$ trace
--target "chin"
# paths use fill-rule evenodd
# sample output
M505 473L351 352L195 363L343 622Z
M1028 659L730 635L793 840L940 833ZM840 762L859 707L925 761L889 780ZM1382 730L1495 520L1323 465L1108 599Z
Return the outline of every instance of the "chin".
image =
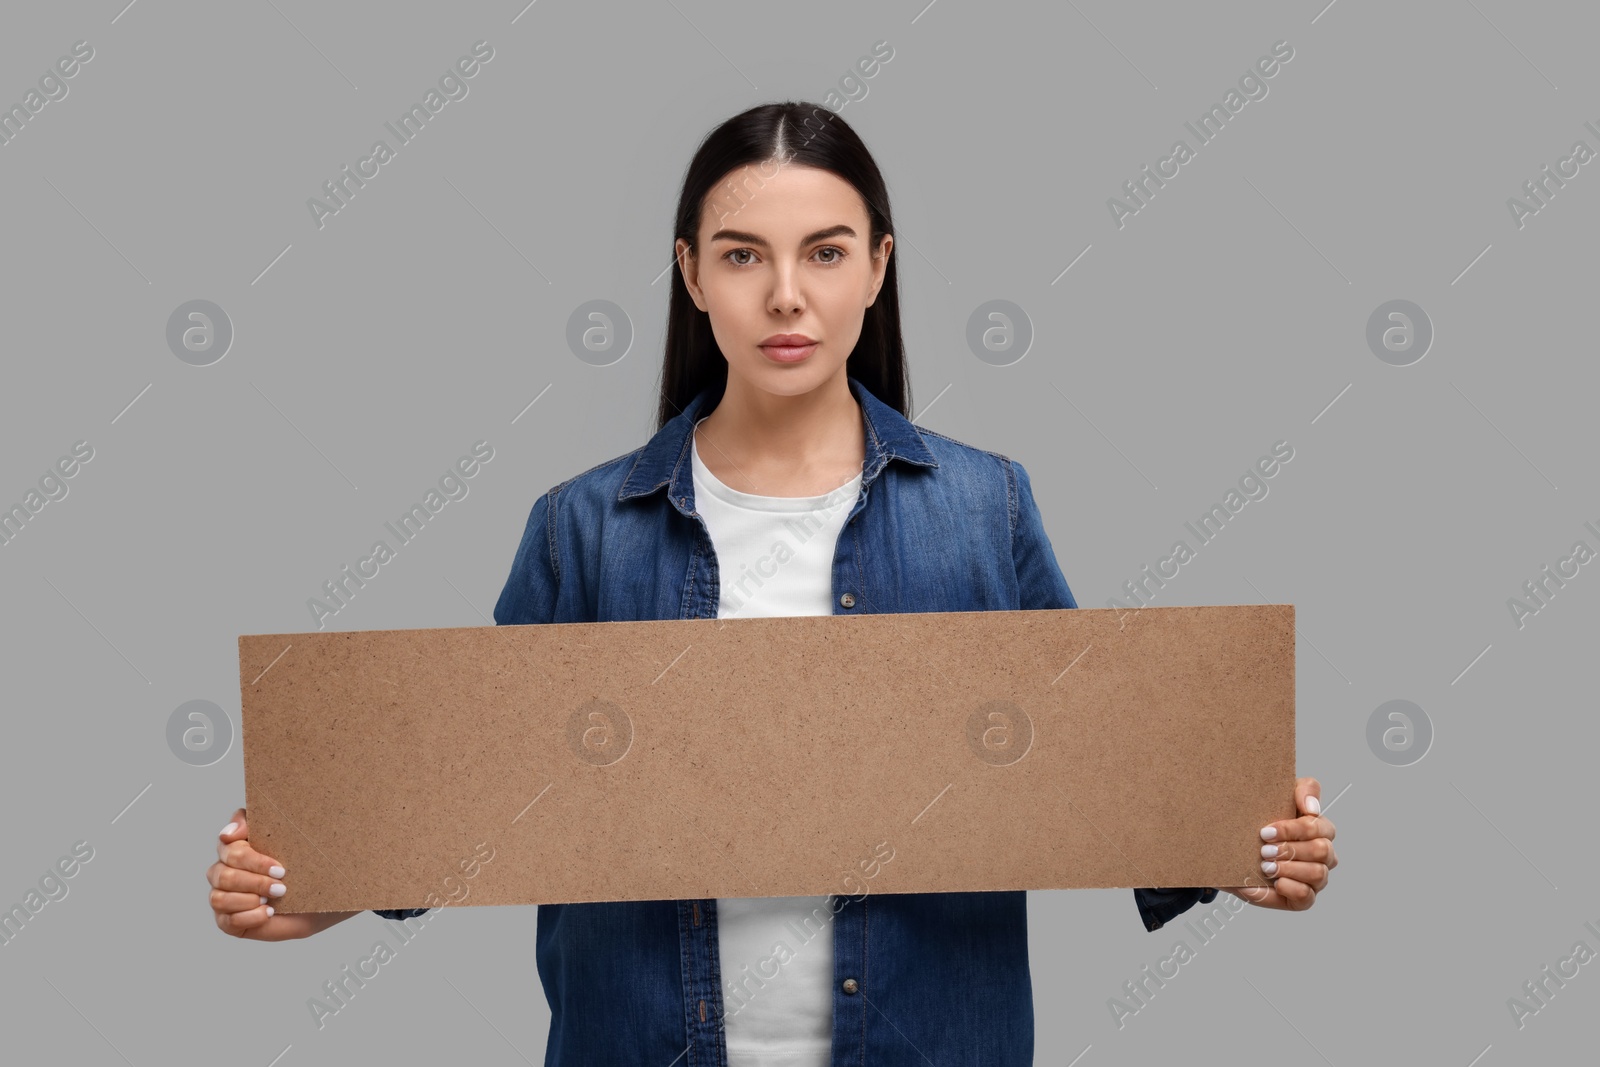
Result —
M803 363L785 366L766 362L763 356L763 362L753 374L745 375L746 380L755 387L777 395L790 396L802 395L823 387L843 371L842 365L828 366L808 360Z

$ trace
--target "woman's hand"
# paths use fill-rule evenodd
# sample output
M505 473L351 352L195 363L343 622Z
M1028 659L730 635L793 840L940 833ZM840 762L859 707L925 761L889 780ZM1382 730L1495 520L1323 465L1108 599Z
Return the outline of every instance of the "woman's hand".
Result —
M217 926L228 934L245 939L276 941L307 937L356 913L352 912L307 913L290 915L276 915L273 902L285 894L284 869L277 861L254 850L248 842L245 809L236 809L231 822L219 833L218 860L207 869L207 880L212 888L209 897Z
M1295 786L1296 806L1303 814L1297 818L1271 823L1261 831L1262 870L1272 883L1268 886L1224 887L1226 891L1257 906L1282 910L1302 911L1310 908L1329 882L1329 873L1338 863L1332 843L1335 833L1335 825L1320 813L1320 786L1316 778L1299 778Z

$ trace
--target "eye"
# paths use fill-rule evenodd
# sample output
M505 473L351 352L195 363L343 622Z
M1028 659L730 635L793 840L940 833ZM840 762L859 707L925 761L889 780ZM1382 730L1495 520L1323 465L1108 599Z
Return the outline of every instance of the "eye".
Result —
M745 267L753 264L755 253L751 248L737 248L724 253L721 258L737 267ZM822 256L828 253L833 253L819 262L826 266L834 266L840 264L849 254L837 246L825 246L817 250L813 255ZM735 259L730 257L748 256L753 258L747 259Z

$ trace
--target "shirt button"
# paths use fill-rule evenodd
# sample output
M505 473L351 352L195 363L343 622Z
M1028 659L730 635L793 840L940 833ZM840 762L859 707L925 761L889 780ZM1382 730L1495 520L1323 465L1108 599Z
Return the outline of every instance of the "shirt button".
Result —
M851 608L855 605L856 599L853 594L847 592L841 595L839 603L846 608Z
M854 995L858 992L859 986L857 980L853 978L848 978L843 981L842 986L843 992L849 995Z

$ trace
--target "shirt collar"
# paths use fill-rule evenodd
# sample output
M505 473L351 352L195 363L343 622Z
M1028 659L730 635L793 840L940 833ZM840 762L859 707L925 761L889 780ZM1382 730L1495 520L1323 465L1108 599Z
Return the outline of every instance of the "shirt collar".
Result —
M681 504L688 498L690 476L689 459L693 427L711 399L708 388L697 395L644 446L619 491L618 500L645 495L670 484L674 503ZM937 469L938 463L917 428L897 410L881 401L853 377L848 377L849 386L861 406L866 430L866 461L864 465L864 482L870 482L891 459Z

